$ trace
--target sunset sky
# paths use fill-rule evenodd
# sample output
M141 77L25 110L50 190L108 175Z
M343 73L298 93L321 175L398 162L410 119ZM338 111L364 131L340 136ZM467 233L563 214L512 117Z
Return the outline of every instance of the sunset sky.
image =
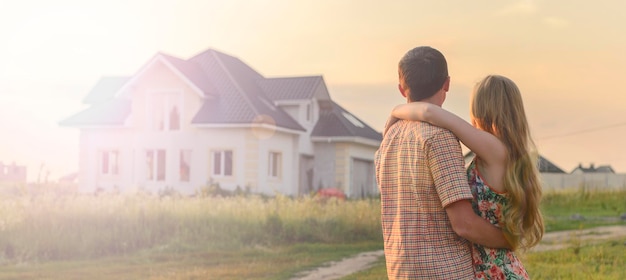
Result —
M210 48L238 57L266 77L310 75L323 75L332 97L337 102L377 130L381 130L391 109L404 101L397 89L397 61L407 50L420 45L429 45L438 49L447 57L452 82L451 89L444 107L467 119L470 90L476 81L488 74L501 74L513 79L521 89L533 134L541 154L567 172L582 164L611 165L620 173L626 172L626 154L622 143L626 135L626 95L623 76L626 72L626 1L509 1L461 0L441 1L303 0L299 1L277 0L212 0L36 1L0 1L0 161L28 166L29 180L35 180L42 164L52 180L78 170L78 129L58 126L58 122L82 109L81 100L102 75L132 75L158 51L185 59Z

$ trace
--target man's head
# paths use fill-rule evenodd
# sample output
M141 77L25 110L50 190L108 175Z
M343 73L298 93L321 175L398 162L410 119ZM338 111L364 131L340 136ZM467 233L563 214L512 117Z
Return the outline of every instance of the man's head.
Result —
M445 94L449 88L449 79L446 59L441 52L433 48L426 46L421 46L408 51L401 59L398 66L399 76L399 88L402 94L406 97L408 102L421 101L427 101L441 105L445 99Z

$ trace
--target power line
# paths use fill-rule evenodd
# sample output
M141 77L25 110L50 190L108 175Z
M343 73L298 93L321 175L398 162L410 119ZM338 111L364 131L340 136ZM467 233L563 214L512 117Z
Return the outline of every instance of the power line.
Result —
M539 138L536 139L538 140L549 140L549 139L565 137L570 136L587 133L612 128L624 126L626 126L626 122L621 122L623 123L620 123L604 126L586 129L560 134L553 135Z

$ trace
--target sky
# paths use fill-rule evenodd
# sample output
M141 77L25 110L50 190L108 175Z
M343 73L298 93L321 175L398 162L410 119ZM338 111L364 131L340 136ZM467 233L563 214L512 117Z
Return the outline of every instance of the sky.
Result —
M81 101L101 76L133 75L158 51L184 59L211 48L237 57L266 77L322 75L334 100L375 129L381 131L392 107L405 101L397 90L397 63L405 52L416 46L428 45L438 49L446 56L452 83L444 107L467 120L470 90L477 81L488 74L504 75L515 81L521 90L532 133L541 155L568 172L580 164L611 165L617 172L626 173L626 155L622 139L626 138L626 96L622 82L626 69L626 19L623 15L626 5L625 1L514 0L510 1L462 0L436 1L401 0L391 1L356 0L246 0L122 0L96 1L44 0L2 1L0 9L0 162L27 165L29 182L46 177L53 180L78 170L78 129L58 126L60 121L85 108Z

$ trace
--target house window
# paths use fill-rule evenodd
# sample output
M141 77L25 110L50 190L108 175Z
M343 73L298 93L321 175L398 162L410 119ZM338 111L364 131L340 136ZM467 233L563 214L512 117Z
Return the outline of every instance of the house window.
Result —
M152 129L159 131L176 131L180 130L181 122L181 107L182 101L181 94L177 93L164 93L158 92L151 94L150 111L151 113Z
M149 181L165 181L166 165L166 153L164 149L157 149L155 150L150 150L146 151L146 166L147 170L146 175L146 179Z
M269 153L268 164L268 175L271 177L276 178L280 178L282 174L281 175L282 165L282 154L279 152L271 152Z
M211 174L214 176L233 176L233 154L232 150L217 150L211 152L212 167Z
M190 170L191 150L181 150L180 152L179 171L180 181L185 182L189 182L190 180Z
M119 151L115 150L104 150L100 152L100 175L119 175Z

